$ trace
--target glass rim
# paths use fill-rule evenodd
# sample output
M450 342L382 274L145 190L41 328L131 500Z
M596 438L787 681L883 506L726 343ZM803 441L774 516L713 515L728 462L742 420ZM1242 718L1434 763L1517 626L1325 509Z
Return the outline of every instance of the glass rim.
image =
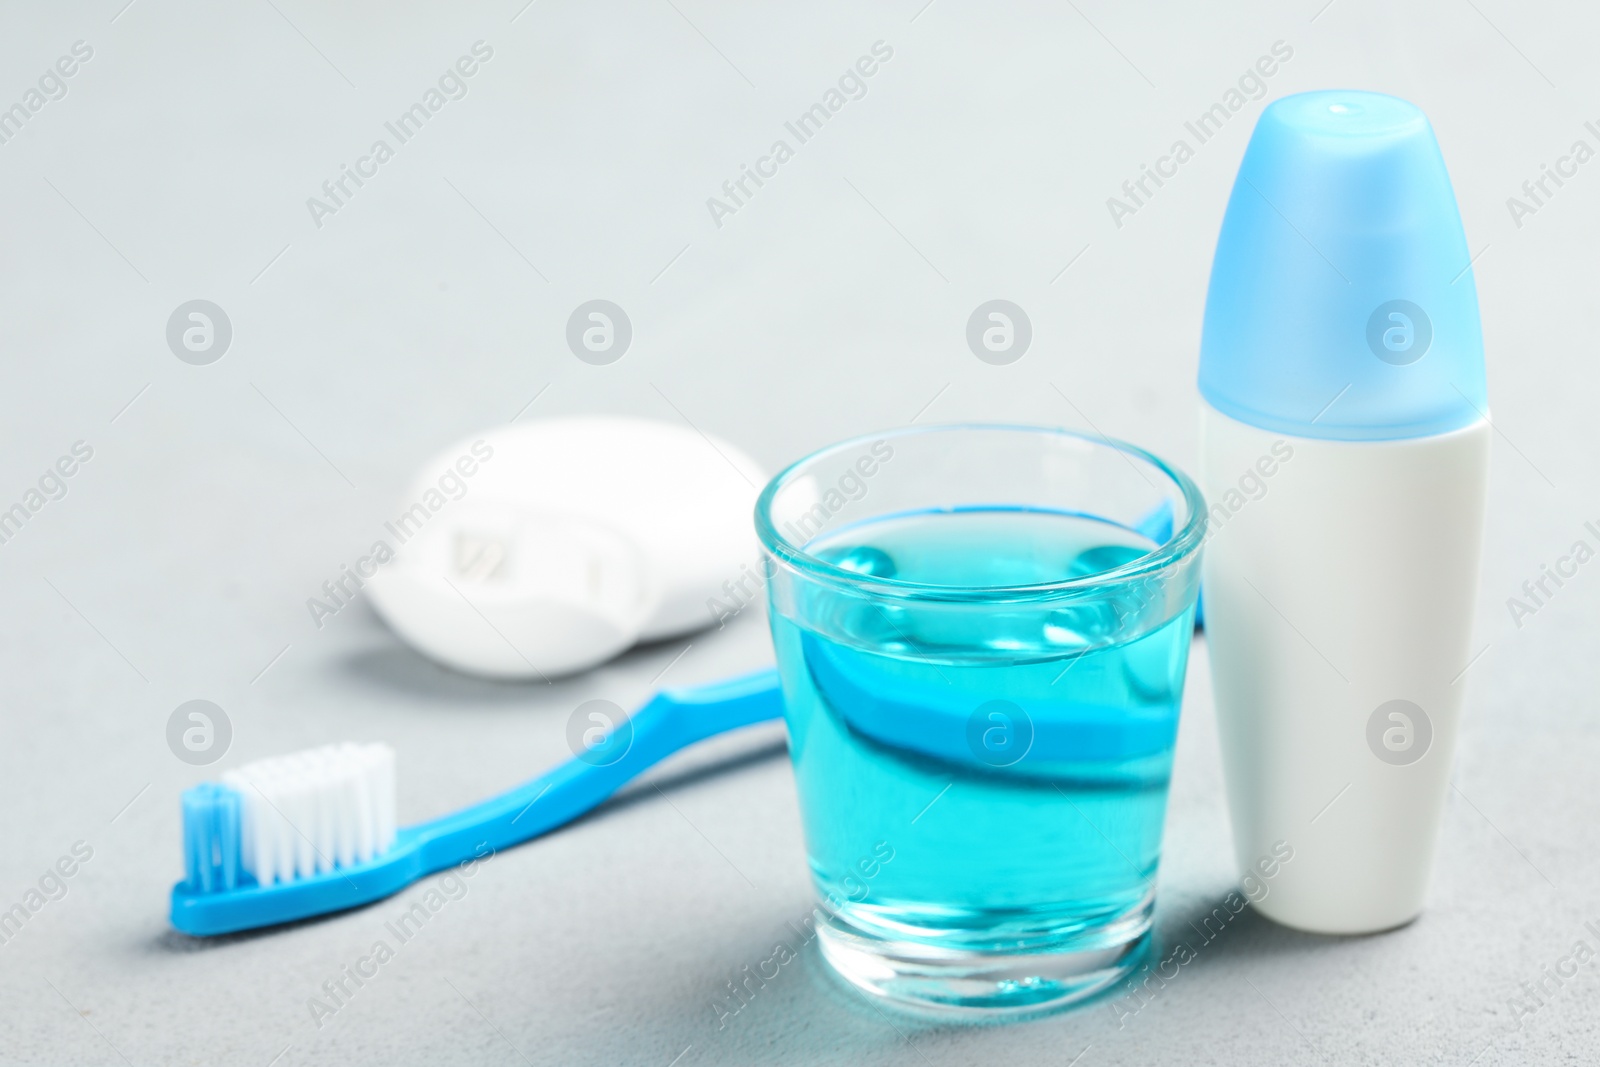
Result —
M1120 439L1058 427L1003 423L952 423L923 426L908 426L852 437L804 455L775 474L760 493L753 512L757 535L764 551L777 563L818 580L891 598L954 602L1047 600L1168 572L1194 554L1204 541L1209 513L1202 493L1190 476L1148 450ZM830 456L879 441L931 434L976 431L994 431L1070 438L1146 462L1169 480L1179 491L1189 511L1185 525L1153 550L1124 564L1088 575L1036 584L949 586L867 575L823 560L779 532L771 520L771 508L778 493L810 466Z

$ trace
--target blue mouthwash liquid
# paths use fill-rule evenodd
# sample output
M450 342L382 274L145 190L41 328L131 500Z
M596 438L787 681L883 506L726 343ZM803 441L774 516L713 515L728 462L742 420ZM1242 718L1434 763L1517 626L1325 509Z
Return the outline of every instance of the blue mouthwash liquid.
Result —
M1066 943L1091 948L1099 930L1109 945L1129 941L1149 919L1192 622L1192 606L1164 621L1171 600L1147 587L1125 589L1117 596L985 604L972 588L1039 584L1098 573L1145 555L1156 545L1136 532L1102 520L1050 511L979 509L898 514L827 534L807 546L811 553L860 574L951 587L949 599L887 601L801 579L771 617L785 687L786 715L811 868L823 902L844 922L871 936L983 951L1047 951Z

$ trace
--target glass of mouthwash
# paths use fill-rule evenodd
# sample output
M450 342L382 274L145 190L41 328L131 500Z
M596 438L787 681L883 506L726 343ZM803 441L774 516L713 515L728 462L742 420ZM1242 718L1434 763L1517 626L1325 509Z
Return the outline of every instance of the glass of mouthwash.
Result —
M789 466L766 487L757 505L773 633L824 958L849 983L902 1006L978 1018L1037 1013L1071 1004L1106 989L1141 965L1149 942L1170 773L1197 596L1207 510L1190 478L1140 447L1056 429L1012 426L943 426L899 430L837 444Z

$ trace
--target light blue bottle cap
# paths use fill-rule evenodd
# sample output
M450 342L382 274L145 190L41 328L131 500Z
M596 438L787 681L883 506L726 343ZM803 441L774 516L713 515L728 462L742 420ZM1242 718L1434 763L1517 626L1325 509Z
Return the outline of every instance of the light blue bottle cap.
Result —
M1392 96L1356 91L1320 91L1281 98L1265 109L1248 144L1223 222L1212 269L1202 337L1199 379L1200 392L1214 408L1237 420L1269 430L1317 439L1376 440L1425 436L1459 429L1487 415L1486 380L1479 312L1470 258L1453 190L1431 126L1420 108Z

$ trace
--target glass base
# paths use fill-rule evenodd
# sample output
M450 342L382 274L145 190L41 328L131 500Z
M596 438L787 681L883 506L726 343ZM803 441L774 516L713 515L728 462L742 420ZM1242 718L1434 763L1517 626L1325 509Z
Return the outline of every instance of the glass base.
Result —
M987 951L938 944L936 938L916 941L890 938L860 929L826 908L819 909L816 929L822 955L834 971L853 986L900 1009L944 1019L963 1019L974 1022L1003 1020L1046 1013L1067 1008L1115 986L1141 966L1150 943L1153 908L1153 895L1121 917L1024 952Z

